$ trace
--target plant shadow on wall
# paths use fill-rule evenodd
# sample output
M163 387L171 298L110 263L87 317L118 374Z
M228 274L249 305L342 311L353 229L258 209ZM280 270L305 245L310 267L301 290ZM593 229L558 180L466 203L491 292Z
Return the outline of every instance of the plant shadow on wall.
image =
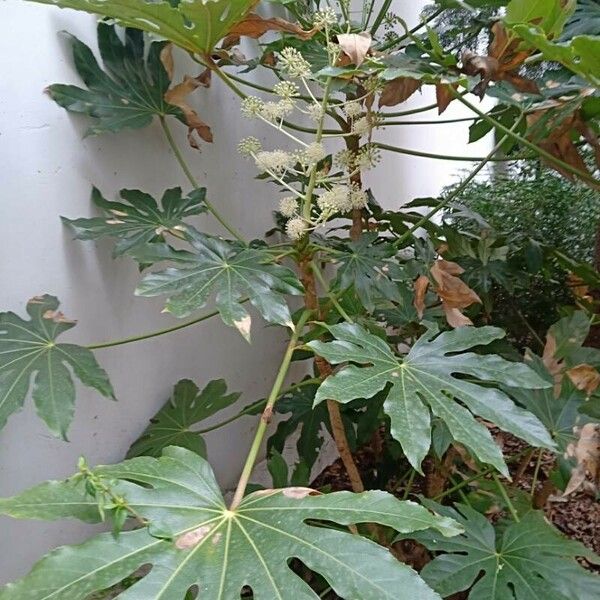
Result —
M249 342L255 329L249 305L268 323L289 333L269 397L248 399L236 415L207 428L201 422L239 401L223 380L198 383L182 380L119 465L90 467L82 457L72 478L42 483L0 503L0 512L16 518L108 522L113 529L77 546L60 547L39 561L27 576L1 589L1 600L111 598L136 599L335 598L356 599L591 600L600 596L598 537L567 538L550 521L565 528L564 507L585 506L596 515L600 463L600 350L585 343L598 319L600 278L589 248L598 220L598 51L598 3L590 0L438 1L413 29L384 2L367 1L355 12L345 1L323 8L308 2L284 2L289 19L260 17L247 0L171 2L136 0L41 0L99 15L98 40L101 63L81 41L72 38L74 62L84 86L53 84L47 92L62 108L89 116L91 135L144 127L157 119L187 181L158 199L134 188L112 201L93 188L96 218L62 218L77 239L114 238L116 258L138 261L141 273L138 296L165 296L165 310L184 321L167 329L82 347L56 339L75 325L58 310L59 300L46 294L29 300L26 317L0 313L0 421L3 425L31 394L38 413L55 435L65 438L76 405L73 376L107 397L115 396L108 377L92 352L167 334L217 316ZM281 148L265 148L253 137L239 141L240 160L254 161L261 179L273 184L276 223L264 240L247 240L219 213L219 201L196 180L171 131L181 121L195 149L216 136L192 100L212 84L226 85L240 100L242 115L281 135ZM443 125L457 119L412 116L435 110L441 115L453 101L469 108L470 139L494 135L493 148L485 158L460 157L477 165L442 197L417 199L397 210L384 210L361 180L386 151L442 160L457 158L378 143L381 127ZM225 499L212 474L203 434L243 417L256 419L256 434L231 500ZM565 212L565 194L589 216L571 228L537 218L537 199L544 197L548 216ZM533 283L562 293L544 301L551 319L532 320L523 294ZM334 438L340 460L310 484L325 430ZM272 489L249 483L266 434ZM227 239L197 231L188 217L209 213L228 231ZM395 109L424 86L435 87L436 103L411 110ZM198 63L198 73L172 80L179 47ZM508 165L503 180L474 181L488 164ZM287 375L291 362L304 363L311 375L289 385ZM257 86L247 74L260 68L274 75L273 87ZM238 47L241 35L259 40L255 57L243 56ZM298 460L290 466L281 452L295 434ZM481 110L473 95L497 100L489 113ZM303 297L302 309L290 310L289 297ZM529 220L506 222L521 210Z

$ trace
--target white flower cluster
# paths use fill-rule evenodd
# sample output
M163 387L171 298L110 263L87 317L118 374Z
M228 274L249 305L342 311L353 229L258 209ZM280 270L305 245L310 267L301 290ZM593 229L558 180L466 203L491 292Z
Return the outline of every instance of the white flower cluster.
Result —
M273 92L277 95L284 99L290 99L299 96L299 90L298 86L294 82L288 81L279 81L273 88Z
M281 150L274 150L272 151L260 151L255 156L255 162L258 169L263 172L269 171L277 175L282 175L287 170L293 167L296 161L294 155L288 152Z
M302 238L308 230L308 225L306 221L301 217L297 216L292 218L287 222L286 227L286 233L290 239L296 241Z
M291 218L295 216L297 212L298 206L298 202L295 197L289 196L290 197L285 197L280 200L279 211L281 215L287 218Z
M354 158L354 164L355 168L363 170L369 170L377 165L381 160L381 153L378 147L371 144L367 144L362 147Z
M345 115L350 118L354 118L359 116L363 111L362 107L358 101L350 101L345 104L343 108Z
M349 211L352 207L350 200L350 189L344 185L334 185L331 189L324 192L317 200L317 204L323 213L325 219L332 214L338 212L344 213Z
M241 111L244 116L250 118L257 116L261 111L263 109L264 103L260 98L253 96L248 96L242 100L241 105Z
M370 133L372 129L372 125L371 121L368 116L363 116L353 122L351 132L354 135L361 136L366 135Z
M302 152L299 158L301 162L308 166L312 166L316 164L322 160L326 157L326 151L322 143L318 142L313 142L306 147Z
M283 99L277 102L265 102L259 114L266 119L272 122L279 121L290 115L293 111L294 105L292 101L288 99Z
M262 150L262 146L260 142L255 136L250 136L241 140L238 145L238 150L241 155L246 156L250 156L259 152Z
M316 103L312 103L307 110L310 119L316 122L320 121L323 115L323 109L321 105Z
M280 64L282 69L292 77L303 78L310 77L311 74L310 65L304 58L298 50L292 47L286 47L281 51L280 58Z
M357 184L353 184L350 189L349 196L349 200L350 204L353 209L362 209L366 207L368 202L368 198L367 193L359 188Z
M335 25L338 20L337 16L335 12L332 8L328 7L321 11L318 11L313 17L313 22L314 26L320 28L328 26Z

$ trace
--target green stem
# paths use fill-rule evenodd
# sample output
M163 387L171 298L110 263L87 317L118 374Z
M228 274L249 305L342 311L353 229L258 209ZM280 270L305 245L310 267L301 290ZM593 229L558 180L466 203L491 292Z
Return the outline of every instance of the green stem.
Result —
M518 523L520 520L517 512L504 486L496 474L492 472L492 477L498 488L514 520Z
M588 174L557 158L539 146L516 133L513 128L509 128L486 113L480 110L464 98L463 95L455 91L451 87L451 92L459 101L482 118L494 126L497 130L501 131L509 137L532 150L538 155L555 165L579 177L595 187L600 187L600 182Z
M379 51L384 51L400 43L406 39L413 36L418 30L429 23L440 15L445 9L438 9L438 10L431 14L428 18L421 22L403 35L397 38L395 38L378 48Z
M316 182L318 166L315 164L312 168L307 186L302 209L304 218L307 223L310 221L310 216L312 204L312 197ZM315 142L317 143L321 142L324 132L324 119L332 82L332 78L328 76L325 86L321 105L322 111L317 125L317 129L315 137Z
M542 461L543 457L543 450L540 448L534 471L531 488L531 492L530 494L532 498L535 494L536 488Z
M85 347L90 350L94 350L123 345L156 337L176 331L201 322L219 314L218 310L215 310L192 320L167 328L139 335L111 341L88 345ZM241 302L245 302L248 300L246 299Z
M416 470L413 468L404 491L402 498L402 500L407 500L409 496L412 489L412 488L416 474Z
M193 175L173 137L170 129L164 117L160 117L160 122L166 138L177 160L190 183L195 188L200 188L199 183ZM205 199L204 202L208 210L223 227L240 242L246 244L244 238L230 225L226 221L209 200Z
M339 303L336 297L330 290L328 285L315 261L311 261L311 267L317 279L323 288L324 292L331 301L333 305L344 320L351 324L354 323L353 319L350 317Z
M490 152L462 182L453 192L443 199L430 211L418 221L406 232L399 237L393 244L397 247L411 236L417 230L430 220L438 212L459 196L484 167L493 157L496 152L500 149L507 139L508 135L504 135L501 139ZM517 121L513 127L517 127L518 121Z
M225 426L246 415L256 414L256 411L263 409L266 404L266 399L263 398L246 407L241 411L235 415L225 420L207 428L195 431L192 433L203 434L216 430ZM308 385L319 383L323 380L319 378L310 378L312 379L307 379L291 386L280 392L278 397L281 397L290 392L298 388Z
M434 103L419 108L411 109L405 111L389 112L382 112L383 117L402 117L429 111L438 108L438 103Z
M493 157L487 159L483 157L476 157L460 155L448 155L415 150L390 145L374 141L373 146L377 147L383 150L412 156L442 160L466 162L479 162L483 160L487 162L512 162L518 160L530 160L536 157L531 155L522 155L511 157Z
M268 398L263 412L252 444L244 466L229 509L231 511L235 510L242 500L249 480L253 470L268 425L272 414L273 407L280 394L281 389L290 366L293 354L304 327L312 311L305 310L302 314L289 341L288 345L271 391Z

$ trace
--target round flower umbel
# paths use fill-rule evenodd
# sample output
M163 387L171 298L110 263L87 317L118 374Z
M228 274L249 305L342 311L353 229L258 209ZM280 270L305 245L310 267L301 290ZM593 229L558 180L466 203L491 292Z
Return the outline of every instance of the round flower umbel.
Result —
M238 149L239 153L243 156L251 156L258 153L262 150L262 146L260 142L255 136L250 136L241 140L238 145Z
M361 115L363 111L362 107L358 101L350 101L345 104L343 109L346 116L350 118L355 118Z
M321 28L331 26L337 24L338 20L337 15L333 9L329 7L317 12L313 17L313 23L315 27Z
M286 218L290 218L294 217L297 213L298 207L298 202L296 198L289 196L290 197L285 197L280 200L279 209L280 214Z
M345 213L352 209L352 205L350 199L350 189L344 185L335 185L330 189L323 193L317 200L317 206L322 210L321 219L322 221L326 220L333 214L339 212Z
M294 155L288 152L281 150L275 150L271 151L262 151L257 153L254 157L257 168L263 172L271 172L280 176L287 170L292 168L296 161Z
M289 220L286 225L286 233L290 239L295 241L299 240L307 233L308 229L308 223L301 217L297 216Z
M241 109L242 115L246 117L251 118L255 117L260 114L264 106L264 102L260 98L253 96L248 96L241 101Z
M302 78L307 78L311 76L311 72L310 65L304 58L298 50L292 47L286 47L281 51L280 58L280 63L283 71L293 77Z
M302 153L301 162L309 166L312 166L323 160L326 156L326 151L322 143L318 142L313 142L306 147Z
M289 99L294 98L299 96L299 89L296 83L289 81L279 81L273 88L273 92L277 95L284 99Z
M282 120L293 112L294 104L290 99L283 99L277 102L268 102L264 103L258 114L269 121L274 122Z

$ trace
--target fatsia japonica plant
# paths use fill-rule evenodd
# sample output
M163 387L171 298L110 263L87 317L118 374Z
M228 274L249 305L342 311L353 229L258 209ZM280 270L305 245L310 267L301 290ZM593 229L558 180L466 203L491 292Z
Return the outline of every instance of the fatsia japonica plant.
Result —
M162 334L218 316L250 343L257 330L250 310L287 333L288 342L268 397L247 402L235 417L203 429L201 422L240 400L222 379L201 384L182 379L120 464L92 467L82 458L72 478L42 483L0 503L0 513L24 519L76 518L86 522L110 522L113 530L78 545L59 548L40 560L28 575L0 590L0 600L58 600L114 597L139 600L341 598L352 600L470 598L478 600L589 600L600 597L600 578L580 566L600 563L593 551L556 530L541 513L549 493L591 487L599 469L600 351L584 346L595 312L594 298L580 288L599 284L593 268L575 265L578 307L551 329L540 356L529 350L523 358L503 340L505 333L493 324L473 326L482 301L473 282L489 276L502 283L501 263L508 254L501 242L453 236L437 216L450 208L469 218L459 204L463 191L490 162L532 161L597 190L598 131L600 66L599 5L591 0L438 0L411 29L390 0L326 3L285 0L279 17L261 17L255 0L37 0L98 15L98 59L91 48L71 37L73 58L83 86L56 84L48 88L49 97L68 111L87 115L90 135L113 134L159 122L186 179L158 199L138 189L122 189L119 199L109 199L95 186L91 194L99 216L62 220L78 240L114 239L114 256L138 262L141 273L136 295L164 297L166 312L187 320ZM47 295L29 300L26 318L10 312L0 313L0 425L22 406L30 392L38 413L55 435L66 438L75 405L74 376L106 397L115 396L107 375L92 352L113 343L79 346L56 339L76 324L58 311L59 300ZM241 115L280 135L280 146L265 148L257 136L239 140L240 159L253 162L259 178L271 183L276 223L264 240L247 240L220 214L218 199L200 185L177 146L171 128L180 121L196 149L218 136L194 108L191 95L199 88L224 84L239 98ZM452 102L468 108L471 142L493 133L493 147L485 158L461 157L477 164L461 183L439 198L418 199L401 207L383 208L363 183L364 172L375 170L384 151L442 160L454 157L396 147L377 141L381 127L454 122L453 118L414 122L404 117L433 110L443 113ZM232 496L218 489L201 433L223 426L244 415L256 419L256 434ZM326 434L335 440L347 492L310 482ZM274 417L277 423L265 446L273 489L249 483ZM229 232L226 238L199 231L190 218L202 213L210 214ZM393 109L427 86L435 90L436 103L411 110ZM176 82L174 66L187 53L197 64L197 73ZM537 460L530 498L517 484L532 457ZM536 487L542 457L552 464L552 489ZM285 387L291 362L306 364L305 377ZM271 87L256 84L247 73L260 69L276 77ZM243 56L238 46L241 36L257 39L255 56ZM290 466L283 447L295 435L298 459ZM367 447L375 468L362 468L359 449ZM502 451L503 439L518 440L517 452ZM484 111L476 98L491 97L494 108Z

